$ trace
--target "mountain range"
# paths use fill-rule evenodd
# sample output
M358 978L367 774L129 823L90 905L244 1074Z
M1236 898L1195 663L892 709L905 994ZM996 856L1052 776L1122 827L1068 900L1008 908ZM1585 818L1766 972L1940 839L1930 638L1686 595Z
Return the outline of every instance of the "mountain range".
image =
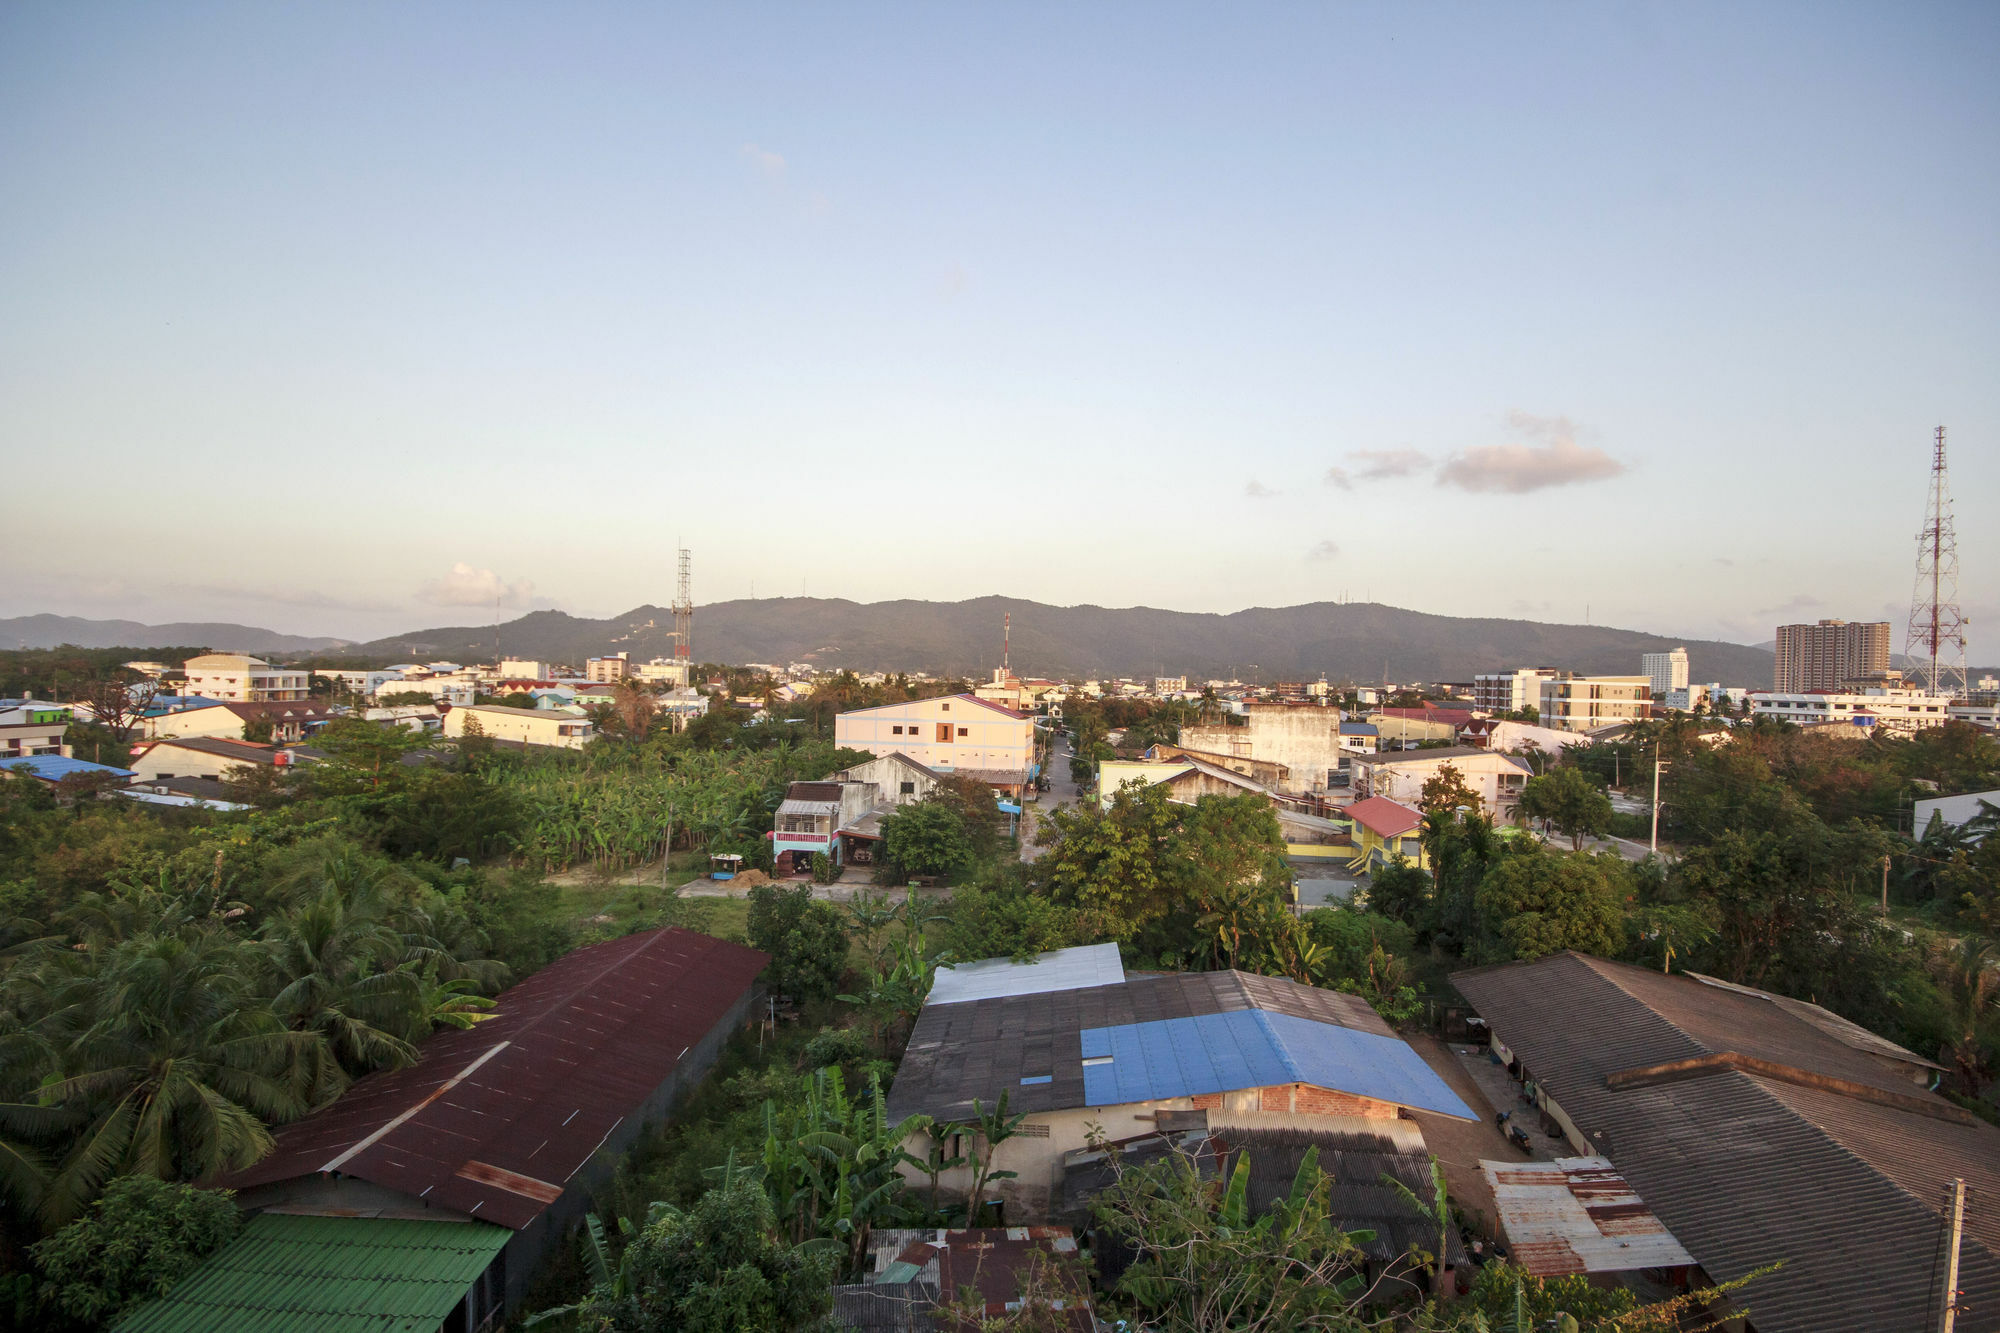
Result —
M744 599L697 607L692 641L697 661L808 663L827 669L906 670L983 678L1001 662L1003 617L1012 617L1011 664L1017 673L1053 678L1175 675L1271 680L1469 680L1475 673L1537 664L1590 673L1636 674L1641 653L1687 647L1692 679L1769 688L1774 660L1770 649L1719 641L1683 640L1612 627L1434 615L1372 603L1320 603L1217 614L1143 608L1059 607L998 596L948 603L905 600L871 603L819 598ZM432 628L347 647L355 656L489 661L498 656L571 663L623 650L639 661L672 654L672 611L648 604L602 621L542 610L499 625Z
M281 634L271 630L228 623L175 623L150 625L128 620L100 620L45 614L0 619L0 648L52 648L67 644L82 648L207 646L214 650L253 653L289 653L323 651L343 646L346 639Z

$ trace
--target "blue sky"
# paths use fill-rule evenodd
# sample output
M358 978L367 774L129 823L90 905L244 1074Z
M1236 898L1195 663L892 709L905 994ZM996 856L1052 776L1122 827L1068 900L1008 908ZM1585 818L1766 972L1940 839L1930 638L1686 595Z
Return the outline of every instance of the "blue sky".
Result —
M955 599L998 592L1050 601L1221 610L1338 598L1760 641L1781 619L1904 617L1933 425L1948 425L1974 658L1992 657L2000 454L2000 6L1168 5L14 5L0 13L0 454L17 483L0 543L0 612L231 619L297 631L364 636L547 605L596 616L671 597L675 539L694 549L697 601L779 594Z

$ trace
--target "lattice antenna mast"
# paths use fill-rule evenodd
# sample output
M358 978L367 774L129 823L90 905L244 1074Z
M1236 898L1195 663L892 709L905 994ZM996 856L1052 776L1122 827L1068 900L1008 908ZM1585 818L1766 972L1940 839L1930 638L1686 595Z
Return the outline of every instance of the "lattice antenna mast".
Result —
M1965 636L1967 621L1958 604L1958 563L1947 468L1945 427L1936 427L1925 523L1917 537L1917 569L1905 650L1906 656L1917 661L1928 693L1958 696L1966 693Z
M691 669L692 663L691 643L694 609L691 596L691 554L688 548L680 547L678 551L678 573L677 592L673 607L675 648L674 654L675 660Z

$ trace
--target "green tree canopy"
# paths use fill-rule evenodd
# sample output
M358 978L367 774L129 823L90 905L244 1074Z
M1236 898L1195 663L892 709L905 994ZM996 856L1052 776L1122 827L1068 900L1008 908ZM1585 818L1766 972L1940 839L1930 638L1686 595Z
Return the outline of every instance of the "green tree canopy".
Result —
M1476 949L1481 962L1528 960L1567 949L1608 957L1616 954L1624 942L1622 923L1622 865L1614 858L1552 853L1530 843L1526 849L1503 857L1488 871L1476 894L1480 930Z
M846 969L848 937L842 915L832 904L814 899L807 884L788 890L766 884L751 889L747 931L753 946L771 955L770 973L773 986L805 1002L832 999Z
M1582 768L1564 764L1539 777L1530 778L1523 786L1520 808L1527 817L1546 819L1572 840L1572 850L1580 850L1586 836L1601 836L1610 826L1613 808L1600 783Z
M111 1183L88 1213L32 1247L32 1256L46 1283L41 1296L46 1306L64 1318L88 1328L110 1328L145 1302L161 1297L236 1234L241 1222L230 1192L197 1189L142 1176L128 1176Z
M963 817L950 801L924 800L900 807L882 820L882 833L888 861L907 876L934 876L949 880L963 870L973 854L973 845Z

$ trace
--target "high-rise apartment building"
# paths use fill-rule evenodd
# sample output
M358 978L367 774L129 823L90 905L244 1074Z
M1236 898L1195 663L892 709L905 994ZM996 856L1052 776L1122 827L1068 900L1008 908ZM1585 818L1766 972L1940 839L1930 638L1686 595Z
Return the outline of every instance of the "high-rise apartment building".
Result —
M1473 684L1474 708L1489 712L1514 711L1539 708L1542 682L1554 676L1555 672L1549 668L1520 668L1507 672L1474 675Z
M1649 677L1653 695L1660 696L1678 690L1685 690L1690 684L1688 654L1683 645L1669 652L1642 654L1641 673Z
M1784 625L1777 628L1774 693L1791 693L1836 689L1847 683L1884 679L1889 669L1890 625L1886 622L1849 622L1832 618L1813 624Z

